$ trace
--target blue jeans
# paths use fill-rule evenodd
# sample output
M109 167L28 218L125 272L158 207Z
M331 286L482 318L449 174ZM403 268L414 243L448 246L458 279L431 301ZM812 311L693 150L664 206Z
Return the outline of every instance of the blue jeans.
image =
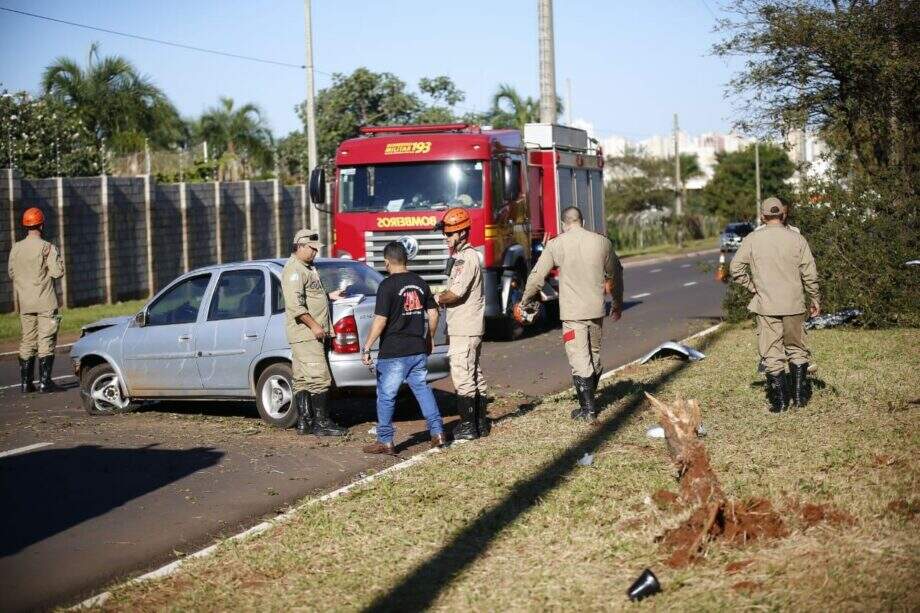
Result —
M443 433L443 423L432 391L427 382L427 357L424 353L410 356L384 359L379 359L376 366L377 380L377 399L376 404L378 424L376 428L377 440L383 443L393 443L395 430L392 423L397 393L402 383L406 382L421 407L421 411L426 420L430 436Z

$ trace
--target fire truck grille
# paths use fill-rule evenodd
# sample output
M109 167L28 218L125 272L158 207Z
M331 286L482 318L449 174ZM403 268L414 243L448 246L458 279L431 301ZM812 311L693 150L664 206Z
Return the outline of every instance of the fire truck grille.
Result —
M448 250L442 233L434 231L411 231L406 233L392 232L365 232L366 263L378 271L386 275L383 254L384 247L390 242L395 240L403 243L409 253L408 268L430 283L439 283L447 280L444 272L448 256Z

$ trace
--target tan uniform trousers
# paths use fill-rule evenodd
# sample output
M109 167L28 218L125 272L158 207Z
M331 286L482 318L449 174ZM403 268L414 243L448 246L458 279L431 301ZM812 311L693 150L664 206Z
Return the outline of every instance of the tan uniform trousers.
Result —
M38 313L20 313L20 318L22 334L20 348L20 357L25 360L35 356L42 357L53 355L55 348L60 319L57 310Z
M798 365L808 363L810 354L805 344L805 333L804 324L807 316L803 313L798 315L780 316L771 316L757 315L758 350L761 357L764 361L764 366L767 373L772 374L778 374L786 371L786 361Z
M321 393L326 391L331 387L332 379L327 361L324 344L316 339L291 343L292 357L293 392L306 391L313 393Z
M450 335L448 353L452 379L457 395L461 396L474 397L478 390L480 395L485 396L487 388L480 364L482 336L472 336Z
M588 378L602 371L600 359L600 353L603 334L602 330L603 318L567 321L562 321L563 340L566 353L573 375Z

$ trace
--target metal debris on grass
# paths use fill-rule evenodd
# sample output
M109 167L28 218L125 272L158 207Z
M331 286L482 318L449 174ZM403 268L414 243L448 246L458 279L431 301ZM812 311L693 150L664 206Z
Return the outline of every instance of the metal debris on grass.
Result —
M595 455L590 453L586 453L578 460L578 464L582 466L591 466L593 463Z
M808 319L804 326L806 330L819 329L834 327L847 323L859 317L863 314L861 310L853 308L844 309L832 314L821 315Z
M680 356L691 361L697 361L707 357L703 353L685 345L672 341L668 341L661 344L641 358L639 363L644 364L653 358L674 355Z

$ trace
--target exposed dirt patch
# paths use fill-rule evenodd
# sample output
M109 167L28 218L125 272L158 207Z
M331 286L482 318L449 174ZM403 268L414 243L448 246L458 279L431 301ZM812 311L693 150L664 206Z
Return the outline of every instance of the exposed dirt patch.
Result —
M856 519L850 514L832 507L818 504L807 503L802 507L801 516L808 528L822 522L826 522L832 525L855 525Z
M726 567L725 570L727 574L735 574L740 572L746 568L754 563L754 559L746 559L748 560L743 560L729 563Z
M744 592L752 592L756 591L761 588L761 584L749 580L734 583L732 587L735 591Z
M909 501L905 499L897 499L890 502L887 506L888 510L896 514L912 519L914 519L920 516L920 500L915 499Z
M885 467L892 466L900 462L898 459L888 454L876 454L873 459L873 465L877 467Z
M658 490L650 496L652 500L659 509L663 511L677 511L682 507L679 496L673 492L666 490Z

